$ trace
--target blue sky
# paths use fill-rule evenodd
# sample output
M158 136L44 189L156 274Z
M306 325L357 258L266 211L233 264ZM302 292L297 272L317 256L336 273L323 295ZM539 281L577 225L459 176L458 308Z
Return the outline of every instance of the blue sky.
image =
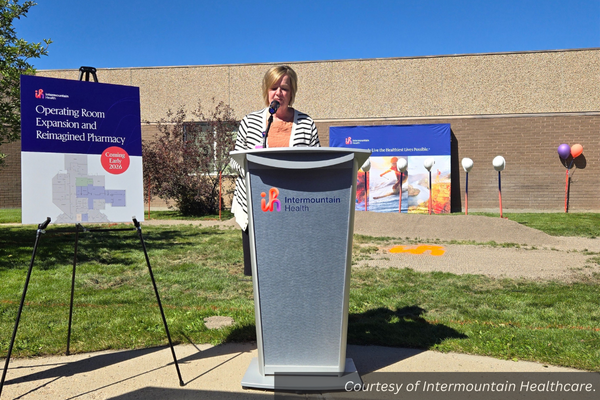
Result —
M37 69L78 69L82 64L101 68L309 61L343 59L380 58L600 47L600 0L372 0L368 1L350 0L267 1L223 0L204 1L182 0L38 0L39 4L31 9L27 17L15 23L18 35L31 42L38 42L45 38L54 40L49 49L49 56L31 61Z

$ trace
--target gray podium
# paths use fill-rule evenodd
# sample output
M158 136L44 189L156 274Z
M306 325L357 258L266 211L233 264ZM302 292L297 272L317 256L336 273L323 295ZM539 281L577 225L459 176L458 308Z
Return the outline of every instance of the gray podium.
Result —
M257 337L258 357L253 359L242 381L244 388L299 390L331 390L342 389L348 380L361 381L352 360L346 358L346 348L351 258L357 171L370 155L370 151L338 148L317 148L303 147L233 151L230 156L245 170L249 215L249 228Z

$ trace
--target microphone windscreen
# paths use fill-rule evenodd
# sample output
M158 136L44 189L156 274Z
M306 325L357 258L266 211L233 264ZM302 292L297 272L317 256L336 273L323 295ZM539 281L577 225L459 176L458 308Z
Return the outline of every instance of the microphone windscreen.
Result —
M271 115L272 114L276 113L276 112L280 106L280 104L278 101L274 100L273 100L270 105L269 111Z

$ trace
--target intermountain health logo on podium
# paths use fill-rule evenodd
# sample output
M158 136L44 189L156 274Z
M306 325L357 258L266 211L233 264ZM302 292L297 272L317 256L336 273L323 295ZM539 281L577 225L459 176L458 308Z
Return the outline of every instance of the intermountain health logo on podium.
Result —
M274 210L274 205L279 213L281 210L281 202L277 197L279 194L279 189L272 187L269 191L269 198L268 203L265 199L266 195L265 191L261 193L261 208L263 212L268 212L266 211L273 212Z
M341 198L337 197L296 197L294 196L290 197L284 196L283 199L284 204L283 209L284 212L310 212L311 210L309 205L326 204L332 204L341 203ZM271 187L269 190L268 200L266 199L267 195L265 192L261 192L261 210L264 212L282 211L281 200L277 198L280 194L279 188Z

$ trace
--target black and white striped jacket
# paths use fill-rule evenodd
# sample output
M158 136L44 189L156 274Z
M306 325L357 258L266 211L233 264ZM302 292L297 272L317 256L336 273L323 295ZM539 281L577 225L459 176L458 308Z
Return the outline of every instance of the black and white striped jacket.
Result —
M239 127L235 145L235 150L248 150L263 146L263 133L266 129L268 117L268 108L265 109L248 114L242 120ZM314 122L307 114L294 110L294 119L290 138L289 147L320 147L317 129ZM237 170L239 174L236 180L236 187L231 209L237 222L244 231L248 227L248 214L247 199L245 183L245 171L233 159L230 164Z

